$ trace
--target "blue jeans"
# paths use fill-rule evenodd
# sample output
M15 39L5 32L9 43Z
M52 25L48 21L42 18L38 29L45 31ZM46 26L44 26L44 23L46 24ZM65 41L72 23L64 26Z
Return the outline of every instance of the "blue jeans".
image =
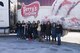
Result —
M19 28L17 30L17 37L20 38L21 34L21 32Z
M57 33L58 45L61 45L61 33L59 33L58 35Z
M25 36L25 33L24 28L21 28L21 38L23 39L27 38Z
M34 30L33 33L34 39L38 38L37 30Z
M41 31L38 31L38 36L40 42L42 39L41 35Z

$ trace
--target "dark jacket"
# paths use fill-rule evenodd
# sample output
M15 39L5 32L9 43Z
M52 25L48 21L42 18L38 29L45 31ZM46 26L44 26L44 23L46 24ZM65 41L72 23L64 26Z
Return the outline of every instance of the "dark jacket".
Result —
M21 23L17 23L16 25L16 29L17 35L21 35Z
M22 23L21 25L22 29L24 29L25 23Z
M50 36L51 34L51 24L47 25L49 24L46 24L46 35Z
M19 28L21 28L21 23L17 23L16 26L17 30Z
M32 24L28 24L28 34L31 34L32 32Z
M35 23L36 24L32 24L32 32L37 34L37 24Z
M28 35L28 26L26 24L25 29L25 35Z
M32 27L33 31L37 30L37 24L35 23L36 24L32 24Z
M46 25L45 24L41 24L41 32L44 32L45 34L46 29Z
M52 25L51 29L52 33L52 37L53 35L55 38L56 34L56 23L55 23L53 24Z
M63 29L63 28L61 24L57 25L56 26L56 33L59 33L57 34L61 33L62 35Z

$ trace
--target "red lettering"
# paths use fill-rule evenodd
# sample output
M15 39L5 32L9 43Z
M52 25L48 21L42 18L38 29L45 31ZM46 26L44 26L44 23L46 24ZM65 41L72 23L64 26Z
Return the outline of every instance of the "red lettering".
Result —
M33 16L37 16L38 15L39 7L40 5L38 1L34 2L28 5L23 4L25 3L22 4L21 13L23 17Z

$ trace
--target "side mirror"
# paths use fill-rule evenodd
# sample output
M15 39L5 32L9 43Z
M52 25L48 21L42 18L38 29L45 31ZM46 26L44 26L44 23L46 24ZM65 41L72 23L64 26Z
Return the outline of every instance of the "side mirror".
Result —
M4 4L1 0L0 2L0 6L4 7Z

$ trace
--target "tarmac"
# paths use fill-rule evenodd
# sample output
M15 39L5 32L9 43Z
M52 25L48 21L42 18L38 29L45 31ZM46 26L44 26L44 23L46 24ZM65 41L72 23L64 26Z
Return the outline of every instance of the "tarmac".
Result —
M58 45L56 45L56 43L50 43L50 42L39 42L37 40L32 40L30 41L30 40L17 39L17 37L16 36L4 36L4 37L0 37L0 53L80 53L80 42L79 41L80 41L80 39L77 38L78 39L76 43L74 40L72 41L72 39L74 39L73 37L75 36L71 37L70 35L72 35L72 34L76 34L75 32L72 32L66 35L66 36L62 37L62 45L59 46ZM78 35L76 35L78 37L79 33L77 33ZM71 38L71 41L70 41ZM70 39L69 38L70 37ZM75 39L76 40L76 38ZM70 42L69 41L70 41ZM72 41L72 42L71 41Z

